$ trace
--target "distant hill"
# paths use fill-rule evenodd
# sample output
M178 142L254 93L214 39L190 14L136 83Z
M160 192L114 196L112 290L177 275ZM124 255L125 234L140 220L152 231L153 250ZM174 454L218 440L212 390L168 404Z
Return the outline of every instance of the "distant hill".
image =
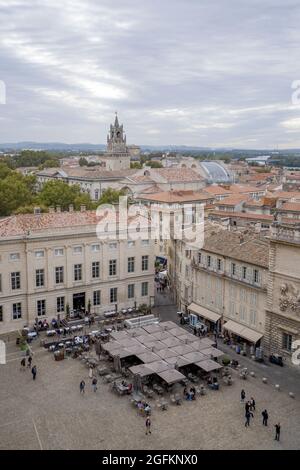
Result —
M273 156L279 153L289 155L298 153L300 156L300 149L280 149L280 153L276 150L262 149L245 149L225 147L220 148L180 145L140 145L142 151L148 151L153 152L157 151L186 153L209 152L223 153L227 152L247 155L256 154L271 155ZM70 144L59 142L45 142L41 143L32 141L23 141L25 142L7 143L0 143L0 151L18 151L27 149L52 151L73 152L102 152L106 149L106 145L102 144L78 143Z

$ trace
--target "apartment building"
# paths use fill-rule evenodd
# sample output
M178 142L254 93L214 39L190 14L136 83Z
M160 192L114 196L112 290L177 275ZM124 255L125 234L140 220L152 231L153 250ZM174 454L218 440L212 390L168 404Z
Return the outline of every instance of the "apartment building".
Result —
M27 324L32 324L36 317L51 319L59 314L63 317L68 305L70 309L87 308L90 303L92 312L99 313L109 310L126 308L142 304L150 305L154 298L154 242L148 239L148 227L139 220L132 220L134 227L123 233L113 221L105 221L105 217L99 218L94 211L17 215L0 220L0 333L16 330ZM96 230L99 220L104 228L98 238ZM113 227L122 236L122 240L116 239Z

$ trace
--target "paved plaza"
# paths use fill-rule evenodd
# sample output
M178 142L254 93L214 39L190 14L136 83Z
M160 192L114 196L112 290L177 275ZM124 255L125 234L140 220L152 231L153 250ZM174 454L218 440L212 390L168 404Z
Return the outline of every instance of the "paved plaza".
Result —
M87 369L78 359L69 359L58 362L54 361L52 355L35 343L34 350L34 361L38 368L37 381L33 381L29 369L20 372L20 356L12 342L8 348L8 364L0 367L0 449L300 449L300 407L299 396L292 400L285 391L277 392L272 385L263 384L259 376L242 381L233 373L234 383L231 387L223 385L219 391L208 391L207 395L199 398L194 402L184 401L182 406L171 405L165 412L154 408L152 415L152 435L145 436L145 419L137 414L137 410L129 403L129 397L117 397L100 378L97 393L93 392ZM241 388L245 389L248 398L255 397L257 405L254 418L249 429L244 426L244 405L240 403L240 395ZM282 428L281 442L274 441L274 423L280 421ZM268 408L269 416L269 428L262 427L261 410ZM86 392L84 397L79 394L79 383L83 378L86 382ZM149 401L154 405L156 399Z

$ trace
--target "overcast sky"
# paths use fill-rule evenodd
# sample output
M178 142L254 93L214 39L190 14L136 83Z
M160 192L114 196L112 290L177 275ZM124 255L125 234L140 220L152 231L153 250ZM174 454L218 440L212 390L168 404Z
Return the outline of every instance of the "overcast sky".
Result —
M24 140L47 141L105 143L107 130L116 110L126 130L128 142L138 144L179 144L218 147L222 146L255 148L300 147L300 106L292 103L292 82L300 79L300 0L31 0L0 0L0 80L6 84L6 104L0 104L0 142L12 142Z

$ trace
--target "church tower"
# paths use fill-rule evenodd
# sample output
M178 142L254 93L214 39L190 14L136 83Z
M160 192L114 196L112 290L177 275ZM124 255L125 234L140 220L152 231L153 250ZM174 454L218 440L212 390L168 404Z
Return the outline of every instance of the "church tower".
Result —
M123 125L119 124L117 113L116 114L114 124L111 123L109 133L107 136L107 148L105 156L106 164L106 168L110 170L121 170L130 168L130 156L126 144L126 136L124 132Z

